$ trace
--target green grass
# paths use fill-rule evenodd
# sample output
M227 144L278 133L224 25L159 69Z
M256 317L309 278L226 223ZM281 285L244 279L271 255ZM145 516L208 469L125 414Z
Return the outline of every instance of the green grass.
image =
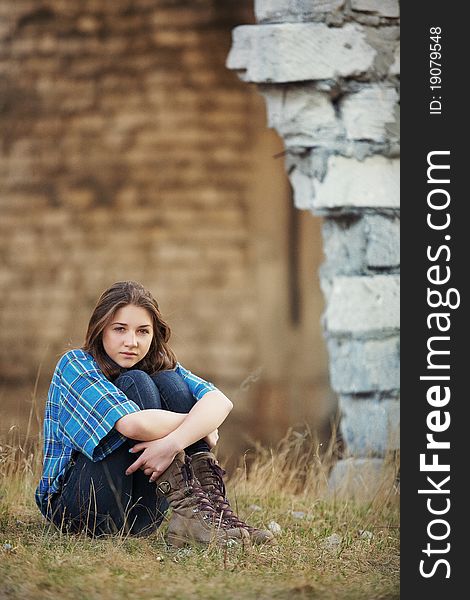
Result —
M326 493L323 464L305 439L291 434L273 452L259 447L248 471L243 466L235 472L227 487L229 496L241 516L251 524L264 527L273 520L283 528L275 546L240 548L170 549L164 541L165 526L145 539L118 535L102 539L91 539L83 536L61 534L45 522L36 508L33 497L40 467L40 453L33 447L29 450L4 445L0 451L0 599L130 599L135 600L158 599L184 600L199 599L335 599L390 600L399 598L399 502L391 477L386 475L375 492L353 501L346 495L334 498ZM327 538L333 534L340 536L342 541L336 546L328 546ZM295 518L290 511L303 511L304 518ZM261 510L249 508L258 504Z

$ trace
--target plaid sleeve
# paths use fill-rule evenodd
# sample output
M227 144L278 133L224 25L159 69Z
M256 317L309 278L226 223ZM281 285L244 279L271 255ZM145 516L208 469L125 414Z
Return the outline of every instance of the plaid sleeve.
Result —
M192 394L196 400L200 400L207 392L217 390L217 388L211 383L206 381L190 372L181 365L178 362L175 371L181 376L188 386Z
M113 428L116 421L122 417L140 410L139 406L131 400L104 376L92 359L74 359L65 364L61 376L62 389L58 420L59 430L75 449L86 455L89 459L95 462L101 460L115 449L121 445L126 438Z

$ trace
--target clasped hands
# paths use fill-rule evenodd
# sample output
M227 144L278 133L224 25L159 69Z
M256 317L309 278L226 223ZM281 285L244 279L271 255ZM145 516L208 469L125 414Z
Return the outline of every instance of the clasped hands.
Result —
M133 473L138 469L143 470L145 475L150 477L149 482L153 482L166 470L173 460L179 450L171 434L160 439L136 443L128 452L137 453L143 451L134 463L129 466L124 474L129 475ZM216 429L204 438L211 449L215 446L219 438L218 430Z

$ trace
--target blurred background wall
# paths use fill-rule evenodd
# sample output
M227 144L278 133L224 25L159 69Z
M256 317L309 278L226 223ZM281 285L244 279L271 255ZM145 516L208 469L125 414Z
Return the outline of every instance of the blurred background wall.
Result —
M64 0L0 2L0 299L0 371L1 433L27 420L34 395L39 409L32 426L37 432L52 371L61 353L82 344L88 319L100 293L116 280L137 279L153 292L173 330L173 347L183 365L213 382L234 400L235 408L222 430L221 449L227 454L244 448L250 438L275 443L289 426L306 425L323 431L334 407L327 374L327 360L320 325L323 302L316 273L322 260L320 219L293 207L291 188L285 173L282 141L267 127L264 101L253 86L244 83L224 66L235 25L254 22L252 1L86 0L76 3Z

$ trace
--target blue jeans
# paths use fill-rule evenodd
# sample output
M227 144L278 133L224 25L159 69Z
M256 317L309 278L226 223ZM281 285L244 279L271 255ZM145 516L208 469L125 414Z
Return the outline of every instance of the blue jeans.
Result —
M129 453L129 448L137 442L126 438L125 442L100 462L92 462L83 453L78 453L65 475L61 491L51 500L51 510L48 517L61 530L77 533L83 531L92 536L97 536L116 533L120 531L132 535L148 535L158 528L168 507L166 500L157 498L155 483L150 483L149 478L140 469L127 477L124 472L136 459L138 455ZM120 375L113 383L142 409L161 409L181 413L188 413L196 402L184 380L175 371L163 371L152 376L138 370L130 370ZM187 454L209 450L207 443L202 439L185 449Z

